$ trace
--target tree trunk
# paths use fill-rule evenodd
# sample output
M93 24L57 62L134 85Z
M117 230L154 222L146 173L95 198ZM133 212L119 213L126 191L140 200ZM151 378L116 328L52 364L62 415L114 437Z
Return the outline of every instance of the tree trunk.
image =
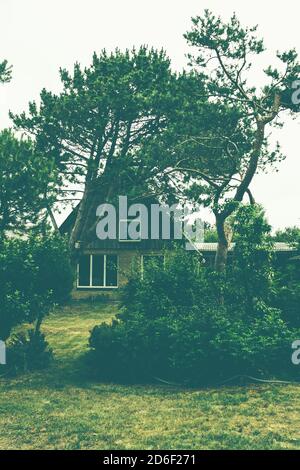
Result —
M95 236L95 232L97 223L96 218L96 209L98 205L109 201L116 187L114 179L114 166L112 161L110 164L106 166L105 170L101 176L95 176L95 175L86 182L84 193L79 207L76 219L70 238L69 245L72 256L76 258L75 253L76 253L75 244L78 241L82 241L87 242L92 241Z
M59 227L58 226L55 218L51 207L47 203L47 213L50 218L53 228L56 234L60 235Z
M226 226L226 218L221 215L216 215L216 225L218 236L218 243L217 250L215 258L215 270L218 272L224 272L226 268L227 262L228 252L231 240L231 232Z
M70 235L69 246L72 256L75 251L75 243L80 240L82 229L90 204L91 186L91 181L86 182L84 193L79 205L77 214L73 229L72 230Z

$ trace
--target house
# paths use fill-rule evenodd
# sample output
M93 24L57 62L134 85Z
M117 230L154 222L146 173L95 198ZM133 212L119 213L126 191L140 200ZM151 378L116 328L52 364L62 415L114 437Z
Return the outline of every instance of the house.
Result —
M282 264L290 260L297 259L294 256L296 251L294 247L293 247L287 243L281 242L274 242L274 248L276 260L276 263ZM198 251L202 254L208 265L213 265L217 248L217 243L196 243L195 245ZM231 243L229 250L229 259L234 254L235 243Z
M175 240L173 224L170 225L169 237L164 236L161 224L156 239L151 238L152 222L149 210L147 224L147 239L139 238L134 240L121 238L122 225L125 225L125 231L127 232L126 226L134 221L134 219L118 219L116 239L98 239L95 228L92 238L88 240L78 240L75 246L77 250L77 265L76 284L73 294L74 298L81 298L104 295L112 299L117 299L119 290L127 281L131 270L138 271L142 274L145 266L154 257L163 266L165 251L173 248L175 243L185 243L187 239ZM218 243L206 243L192 243L194 252L202 255L205 263L209 266L213 265ZM275 245L276 257L279 263L289 260L295 249L286 243L277 243ZM76 208L64 222L60 228L61 233L70 233L74 224L76 216ZM151 199L143 203L147 208L158 202ZM235 243L232 243L229 249L229 258L233 255Z
M133 218L119 218L119 212L117 211L118 218L117 235L115 239L99 239L96 234L96 228L91 239L87 240L78 240L75 246L78 253L77 271L75 288L73 294L73 298L83 298L95 295L104 295L108 296L112 299L118 298L118 294L119 288L127 282L129 274L133 270L138 270L142 274L145 266L154 256L163 266L164 258L164 253L166 249L170 249L174 243L174 226L170 222L170 227L169 234L163 234L162 224L159 224L159 229L155 239L151 236L152 227L150 206L158 205L158 201L153 198L149 198L140 202L148 209L147 224L147 239L139 238L135 240L121 237L120 234L125 225L125 230L127 233L126 225L134 222ZM75 209L67 218L60 227L61 234L70 234L75 222L77 209ZM176 240L177 243L183 243L179 240ZM160 221L163 215L160 214Z

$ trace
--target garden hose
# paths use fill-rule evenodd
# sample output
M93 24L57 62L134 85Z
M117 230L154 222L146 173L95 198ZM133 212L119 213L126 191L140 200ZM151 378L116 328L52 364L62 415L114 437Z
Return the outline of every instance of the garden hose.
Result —
M221 382L214 384L214 386L221 386L238 379L242 379L242 378L251 380L257 382L269 384L281 384L300 385L300 382L292 381L277 380L267 379L262 379L248 375L238 375L231 377ZM158 377L151 377L154 379L159 382L172 386L183 387L187 385L187 384L172 382L166 380Z

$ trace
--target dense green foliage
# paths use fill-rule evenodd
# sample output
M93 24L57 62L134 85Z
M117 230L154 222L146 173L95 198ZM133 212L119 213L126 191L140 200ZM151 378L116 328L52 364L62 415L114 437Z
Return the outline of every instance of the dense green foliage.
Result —
M291 245L295 250L295 252L291 254L289 263L283 265L277 264L275 276L276 281L275 302L277 307L283 310L284 314L284 317L290 326L300 328L300 312L299 308L300 302L300 242L299 229L295 227L291 227L282 232L284 236L285 241Z
M220 279L216 280L206 268L202 268L192 254L178 253L168 258L164 272L154 266L144 275L144 280L132 279L125 291L124 307L117 320L113 322L112 326L100 325L93 330L90 342L92 349L93 363L101 376L125 380L149 380L158 377L184 383L216 383L236 374L263 374L282 373L289 364L291 337L289 330L281 317L281 312L261 302L257 302L251 316L247 316L244 308L230 302L221 303L214 294L216 285L223 284Z
M258 206L242 206L236 215L235 228L236 244L235 253L225 274L218 274L203 266L198 254L187 253L181 250L166 254L164 270L154 263L145 271L142 280L139 275L134 275L124 290L123 306L117 320L110 326L104 324L94 328L90 341L94 366L101 376L126 380L150 380L156 377L190 384L215 383L237 374L244 374L260 376L287 375L290 371L290 354L293 335L284 319L284 313L273 304L274 272L272 265L272 245L269 235L270 228L265 221L262 209Z
M235 214L231 223L234 233L234 239L235 245L234 254L227 275L227 286L225 294L230 302L232 300L232 308L238 305L250 316L255 309L257 303L262 302L270 304L273 292L275 271L274 266L275 256L273 243L270 236L271 226L266 222L264 211L260 205L242 205Z
M7 351L6 356L7 364L5 367L1 367L0 372L4 372L7 375L15 375L30 371L43 369L49 366L53 358L53 353L46 340L45 335L38 331L31 329L30 330L21 332L17 334L12 335L7 344Z
M37 223L42 210L47 208L53 200L53 196L51 185L56 178L56 172L51 159L36 151L34 144L30 139L24 139L18 140L10 130L3 130L0 135L0 237L10 230L18 233L26 231L28 224L32 225Z
M24 239L16 239L2 240L0 247L0 301L1 305L0 318L0 339L7 339L13 327L24 322L39 324L55 303L64 301L68 296L72 287L72 280L73 276L70 264L68 260L68 254L65 241L59 237L51 235L46 237L34 236Z
M281 230L277 230L272 238L275 241L288 243L292 245L296 246L299 244L300 238L300 228L295 226L291 227L286 227L285 229Z

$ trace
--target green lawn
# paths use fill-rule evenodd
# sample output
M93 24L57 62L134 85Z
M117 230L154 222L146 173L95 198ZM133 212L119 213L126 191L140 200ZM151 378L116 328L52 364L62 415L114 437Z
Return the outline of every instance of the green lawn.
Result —
M46 372L33 373L14 379L0 379L1 400L0 405L0 449L204 449L300 449L300 388L295 386L261 386L237 387L203 390L191 390L160 386L125 386L110 384L93 383L85 376L82 357L87 350L89 331L94 325L103 321L110 321L115 311L115 306L109 305L79 303L57 311L50 315L43 328L55 353L56 363Z

